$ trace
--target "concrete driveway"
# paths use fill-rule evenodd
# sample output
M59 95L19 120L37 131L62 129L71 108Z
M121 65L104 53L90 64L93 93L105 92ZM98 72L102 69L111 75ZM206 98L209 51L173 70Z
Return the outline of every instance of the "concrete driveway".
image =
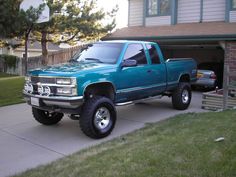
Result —
M146 104L133 105L121 107L117 107L118 117L116 126L111 135L107 138L100 140L94 140L85 136L80 130L78 121L73 121L66 117L57 125L48 127L38 124L33 118L31 112L31 108L25 104L14 105L0 108L0 177L12 175L26 170L52 161L78 151L85 148L111 139L143 127L146 123L159 121L180 113L189 112L202 112L201 105L202 94L196 91L193 95L192 102L189 109L185 111L177 111L172 108L171 98L166 97L144 103Z

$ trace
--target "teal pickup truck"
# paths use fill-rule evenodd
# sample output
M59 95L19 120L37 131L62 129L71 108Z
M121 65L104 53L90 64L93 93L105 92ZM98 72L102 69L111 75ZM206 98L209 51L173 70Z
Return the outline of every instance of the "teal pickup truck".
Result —
M190 58L176 58L164 60L163 56L158 44L152 42L136 41L103 41L88 45L70 59L67 63L51 66L41 69L31 70L26 78L23 93L28 104L32 106L32 112L35 119L42 124L47 125L52 125L58 123L62 118L64 114L69 114L71 119L78 119L82 130L87 136L97 139L108 136L114 128L116 120L116 110L115 106L128 104L153 97L162 96L171 96L173 107L179 110L187 109L191 101L191 90L190 83L196 81L196 62Z

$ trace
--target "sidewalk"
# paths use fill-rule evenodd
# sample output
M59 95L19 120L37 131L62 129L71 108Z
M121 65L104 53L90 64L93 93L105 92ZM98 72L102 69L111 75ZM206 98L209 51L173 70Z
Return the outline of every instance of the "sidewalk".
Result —
M172 108L171 99L166 97L159 100L157 100L138 105L133 105L121 107L117 107L118 118L116 126L111 135L105 139L99 140L94 140L87 137L80 131L79 122L71 120L66 117L57 125L53 126L44 126L37 123L33 118L31 112L31 108L25 104L14 105L0 108L0 177L12 175L27 170L25 169L33 168L39 165L48 163L52 161L93 145L106 141L127 133L131 132L144 126L145 123L156 122L168 118L177 114L181 114L185 112L202 112L201 105L201 93L193 93L192 103L187 111L177 111Z

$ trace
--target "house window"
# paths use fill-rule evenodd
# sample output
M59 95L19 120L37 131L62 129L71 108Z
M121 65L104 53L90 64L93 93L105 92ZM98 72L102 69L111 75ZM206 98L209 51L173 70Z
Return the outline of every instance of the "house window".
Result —
M231 0L232 2L232 6L231 4L232 10L236 10L236 0Z
M147 16L161 16L170 15L171 9L171 0L147 0Z
M157 4L158 0L148 0L148 16L153 16L157 15L158 7L158 2Z

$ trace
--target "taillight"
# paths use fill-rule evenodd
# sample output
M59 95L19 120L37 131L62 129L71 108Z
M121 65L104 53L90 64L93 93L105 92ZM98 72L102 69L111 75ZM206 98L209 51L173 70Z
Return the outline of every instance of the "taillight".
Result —
M210 78L212 79L216 79L216 77L215 73L211 73Z

